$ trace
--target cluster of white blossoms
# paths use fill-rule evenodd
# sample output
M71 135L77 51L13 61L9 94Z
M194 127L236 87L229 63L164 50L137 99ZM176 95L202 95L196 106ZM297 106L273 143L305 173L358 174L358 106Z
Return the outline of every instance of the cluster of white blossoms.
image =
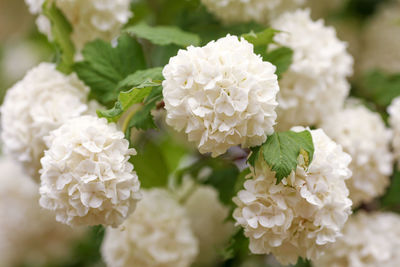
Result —
M274 17L288 10L292 10L304 4L307 0L202 0L201 2L205 5L210 12L214 14L225 23L232 23L256 21L263 24L268 23L269 18Z
M400 253L399 249L400 243L400 218L397 214L386 212L382 212L366 213L361 211L350 217L343 230L343 237L339 238L337 242L327 249L322 257L314 262L313 266L318 267L322 266L337 267L375 267L379 266L392 267L396 267L400 266Z
M277 128L286 130L296 125L314 125L318 123L326 116L341 109L345 99L348 95L350 87L347 77L352 75L353 60L346 50L347 45L336 37L336 33L334 28L325 26L323 20L312 21L310 17L310 11L307 9L284 14L272 21L272 27L282 31L274 37L275 42L280 45L289 47L294 50L293 62L288 70L282 75L282 79L279 81L280 89L278 96L279 105L277 111L278 115Z
M363 47L360 57L360 61L358 65L358 71L363 72L378 68L387 72L394 73L400 72L400 28L399 23L400 1L394 1L387 4L384 4L372 18L366 26L362 37Z
M4 144L4 148L5 152L11 154L15 159L24 164L26 170L33 178L38 179L40 166L40 160L46 147L43 138L66 121L71 118L79 116L88 110L86 103L89 90L74 74L67 76L57 71L54 64L46 63L42 63L29 71L24 78L7 91L4 102L1 108L1 118L2 130L1 137Z
M309 166L306 166L304 157L300 154L297 169L277 184L275 175L260 156L254 168L244 184L245 189L239 192L233 201L238 205L233 214L238 226L242 226L246 237L250 239L250 252L257 254L273 253L277 260L283 264L295 264L299 256L308 259L315 259L322 254L327 245L334 242L340 235L341 230L351 212L352 201L348 198L349 192L344 181L352 176L349 167L351 157L341 149L343 148L332 141L321 129L311 131L315 150L313 159ZM297 126L293 131L300 131L305 129Z
M63 13L71 24L73 28L73 32L71 37L78 50L82 49L85 43L98 38L110 41L114 38L118 36L123 25L127 23L132 14L130 10L130 0L104 0L100 1L96 0L55 0L54 2ZM42 10L42 6L45 0L25 0L32 14L39 14L37 20L37 24L40 31L52 39L51 28L51 23L45 16L41 14Z
M166 191L161 189L148 190L143 192L143 199L138 203L137 208L133 214L123 223L119 229L108 228L101 249L103 258L108 266L117 267L137 266L146 267L189 267L194 261L198 252L198 243L191 229L190 222L185 213L185 209Z
M390 145L392 136L392 132L386 127L380 115L369 110L360 104L353 104L349 103L348 107L326 118L321 125L326 134L343 147L344 151L350 154L352 158L350 166L352 173L352 178L346 181L354 207L363 202L369 202L374 198L382 195L390 182L390 176L393 170L393 156L390 150Z
M263 62L262 58L253 52L253 45L243 39L229 35L202 47L189 47L185 50L180 50L177 56L171 58L168 65L164 69L163 91L165 106L167 112L166 123L179 131L184 130L188 135L189 141L195 141L201 153L212 152L212 156L217 156L226 152L228 148L240 144L244 147L250 147L262 144L268 135L272 133L276 117L275 109L277 105L276 96L279 90L277 79L275 73L276 67L268 62Z
M129 148L129 141L124 138L124 134L116 128L116 124L108 124L106 119L92 116L82 116L68 121L59 128L53 131L45 139L46 143L49 148L41 160L42 167L41 172L40 202L41 206L55 212L57 221L72 225L94 225L101 224L115 227L121 224L134 210L137 202L141 196L139 190L140 184L137 176L133 169L133 165L128 161L131 155L135 155L136 151Z
M397 162L399 168L400 166L400 97L398 97L393 100L391 104L388 108L389 118L389 122L391 127L393 131L393 135L392 146L394 151L394 157Z
M9 158L3 156L0 159L0 169L1 173L0 184L0 266L4 267L19 266L25 261L34 264L43 264L52 260L68 256L69 248L72 242L83 236L83 230L78 228L72 229L69 227L56 222L53 214L42 209L38 203L39 198L38 187L23 171L20 166Z
M218 197L218 193L215 188L210 186L192 185L196 187L195 191L188 197L184 204L188 218L190 219L192 229L199 242L199 253L195 262L195 266L214 266L221 258L219 251L222 251L227 244L234 231L233 223L226 221L229 214L229 208L221 203Z

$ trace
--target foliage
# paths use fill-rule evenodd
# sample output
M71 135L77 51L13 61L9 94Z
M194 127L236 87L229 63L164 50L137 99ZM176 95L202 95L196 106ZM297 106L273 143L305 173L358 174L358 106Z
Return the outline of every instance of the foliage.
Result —
M72 71L72 67L74 60L75 48L70 38L70 36L73 30L71 26L68 21L60 10L56 6L54 2L49 0L45 0L47 1L43 4L43 13L50 21L52 25L52 34L53 42L55 46L57 54L56 53L57 69L60 71L68 74Z
M394 98L400 95L400 74L387 74L381 71L377 70L372 71L368 72L362 77L361 86L359 89L358 93L372 101L380 107L386 108L391 103Z
M254 166L259 156L262 156L265 161L272 171L276 171L277 184L284 178L288 176L291 172L295 170L298 164L298 158L300 154L304 157L307 166L312 162L314 151L314 147L311 133L307 130L300 132L295 132L291 131L283 132L277 132L268 137L266 142L259 147L253 148L251 157L249 159L249 163Z
M117 98L120 89L118 85L123 80L130 74L146 68L146 64L141 45L133 38L127 35L122 35L118 40L118 44L115 48L110 44L101 40L96 40L87 44L83 49L82 53L84 60L80 62L75 63L74 68L79 78L87 84L91 90L91 96L102 104L106 105L113 101Z
M200 37L195 34L182 31L182 30L176 27L170 26L162 26L152 27L143 23L142 23L129 27L124 31L139 38L145 39L156 45L168 45L173 44L184 47L191 45L198 46L200 43Z

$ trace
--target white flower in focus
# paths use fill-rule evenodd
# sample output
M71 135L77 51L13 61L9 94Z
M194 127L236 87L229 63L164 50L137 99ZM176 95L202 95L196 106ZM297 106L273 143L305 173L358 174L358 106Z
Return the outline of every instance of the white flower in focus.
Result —
M357 64L360 72L372 70L377 68L390 73L396 73L400 72L400 25L399 21L400 7L400 1L393 1L388 4L384 4L376 13L367 24L363 33L363 47L360 59L360 64Z
M152 190L143 192L143 199L139 202L135 211L122 225L119 229L108 228L101 248L102 256L108 267L128 267L132 266L149 267L188 267L193 263L198 252L197 241L191 230L189 221L186 216L184 208L166 191L159 189Z
M278 95L279 106L277 110L278 115L277 124L278 129L287 130L295 125L306 125L310 126L319 123L325 116L341 109L345 99L348 95L350 86L346 78L352 75L352 70L353 60L346 50L347 45L336 38L336 33L334 28L325 26L323 20L311 21L309 10L298 10L291 13L286 13L272 21L272 27L283 32L276 35L274 41L281 45L289 47L294 50L293 61L288 71L283 74L279 84L281 89Z
M390 150L390 144L392 135L391 131L387 129L380 115L369 110L365 107L359 104L357 105L353 104L348 106L343 110L328 117L324 121L320 126L327 134L331 138L343 147L343 150L351 155L352 159L350 166L352 173L352 178L346 181L354 207L363 202L369 202L374 198L382 195L390 182L390 176L393 170L392 163L392 154Z
M32 264L35 266L40 266L53 260L63 258L68 256L70 245L83 235L83 229L75 228L74 229L56 222L54 215L39 206L39 188L22 170L20 166L9 158L0 157L0 169L1 173L0 184L0 266L5 267L20 266L24 263Z
M340 236L340 232L350 213L352 202L348 197L349 193L345 183L346 179L350 178L351 172L348 167L351 157L347 154L320 129L311 131L315 150L313 159L309 166L305 166L303 156L299 156L297 169L277 184L275 175L261 157L244 184L244 190L240 191L234 200L238 207L234 211L233 216L239 225L243 227L245 235L250 239L250 251L255 254L266 254L271 253L283 264L295 264L299 256L308 259L315 259L321 254L327 245L334 242ZM293 131L303 131L303 127L295 127Z
M201 2L205 5L210 12L214 14L225 23L232 23L256 21L263 24L268 23L268 19L276 16L286 11L295 9L304 4L307 0L202 0Z
M105 118L100 119L93 116L82 116L68 121L59 128L51 132L49 136L45 138L46 143L49 148L41 160L42 168L41 173L40 202L41 206L55 212L57 221L70 225L92 225L103 224L115 227L121 224L133 211L140 196L139 190L140 184L137 176L133 169L133 165L128 161L131 155L135 155L136 151L129 148L129 142L124 138L124 134L116 128L115 124L108 124Z
M393 100L391 104L388 108L389 118L389 123L393 132L393 136L392 145L393 147L395 160L397 161L398 167L400 167L400 97L398 97Z
M188 197L184 205L194 233L199 241L199 253L196 260L196 266L214 266L221 258L219 251L222 251L227 244L234 230L233 223L225 221L229 214L229 208L221 203L218 196L218 192L212 186L191 185L196 187L195 191Z
M4 150L24 165L30 176L37 179L39 176L38 171L40 168L40 160L46 147L43 138L70 118L76 117L86 112L89 107L85 104L89 90L74 74L67 76L59 72L55 69L55 65L48 63L42 63L29 71L24 78L7 91L4 102L1 108L1 114L2 132L1 137L4 144Z
M350 217L343 230L343 237L339 238L332 246L327 248L324 255L319 259L314 262L313 266L346 267L376 267L380 266L391 267L396 267L400 266L400 254L399 250L400 242L400 217L396 214L388 212L382 212L366 213L360 210L358 213Z
M130 10L130 0L104 0L100 1L96 0L55 0L54 2L63 13L71 24L73 28L73 32L71 37L78 50L82 49L85 43L94 40L98 38L110 41L114 38L117 37L123 25L127 23L132 14ZM49 20L41 14L44 0L25 0L32 14L38 14L37 24L40 30L51 39L51 24Z
M201 153L212 152L212 156L217 156L226 152L228 148L240 144L244 147L261 145L272 132L276 117L275 109L277 105L276 95L279 90L277 77L274 73L277 68L268 62L263 62L260 56L253 53L253 45L242 39L229 35L202 47L189 47L185 50L180 50L177 56L171 58L168 65L164 69L163 91L165 106L167 112L166 123L179 131L184 130L188 135L189 141L196 142Z

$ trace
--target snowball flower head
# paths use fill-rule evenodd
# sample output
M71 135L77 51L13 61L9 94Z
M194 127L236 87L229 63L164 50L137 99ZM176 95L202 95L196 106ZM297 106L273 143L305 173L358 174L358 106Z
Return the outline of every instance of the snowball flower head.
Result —
M119 229L108 228L102 246L101 250L103 258L108 266L119 267L139 266L144 267L189 267L194 260L198 252L197 241L191 230L189 221L186 216L184 208L165 190L157 189L143 192L143 199L139 202L136 210L122 225Z
M268 62L263 62L260 56L253 53L253 45L242 39L229 35L202 47L189 47L185 50L180 50L177 56L171 58L168 65L164 69L163 91L165 106L167 113L166 122L178 131L185 130L190 141L195 141L201 153L212 152L213 157L225 153L228 148L240 144L245 147L260 145L266 140L267 135L272 133L276 117L275 109L277 105L276 96L279 89L274 66Z
M377 68L390 73L396 73L400 72L400 27L399 23L400 1L394 1L387 4L382 5L366 26L363 35L363 42L364 46L360 58L359 71L362 72L368 71Z
M4 267L19 266L27 262L36 266L41 265L50 261L68 256L69 248L73 242L82 236L84 230L76 228L73 229L55 221L54 215L40 207L38 202L39 198L38 187L23 171L20 165L7 157L0 157L0 170L2 174L0 180L0 266Z
M325 132L335 141L343 147L344 151L350 154L352 158L350 168L352 171L352 178L346 181L354 207L362 202L369 202L374 198L383 194L390 181L390 176L392 173L392 154L390 150L390 144L392 135L390 130L386 128L384 123L379 114L372 112L362 105L354 103L345 108L345 109L327 118L321 125Z
M379 266L392 267L400 266L400 254L399 249L400 243L400 218L397 214L386 212L382 212L366 213L362 211L350 217L343 230L343 237L339 238L337 242L327 249L322 257L314 262L314 266L345 267L375 267Z
M93 116L82 116L68 121L59 128L53 131L45 139L49 148L41 160L42 168L41 173L40 202L41 206L55 212L57 221L70 225L92 225L103 224L115 227L121 224L135 208L136 204L140 197L138 176L133 170L133 165L128 161L131 155L137 154L134 149L129 149L129 142L124 138L124 134L116 128L115 124L108 124L105 118L100 119Z
M225 23L234 23L255 21L261 23L267 23L269 18L274 17L285 11L297 8L306 2L306 0L202 0L202 2L210 12L214 14Z
M74 29L71 36L72 40L79 50L82 49L85 43L98 38L110 41L118 35L123 25L127 23L132 14L130 11L130 0L104 0L100 1L96 0L54 0L55 4L63 13ZM25 0L32 14L39 14L37 21L37 24L40 31L45 34L51 39L51 23L45 16L41 14L44 0Z
M393 131L393 137L392 144L394 152L394 156L396 160L398 165L400 166L400 97L398 97L393 100L391 104L388 108L389 118L389 122L391 127Z
M284 14L272 21L272 27L283 32L276 35L274 39L280 45L289 47L294 51L293 62L288 70L282 76L280 83L280 92L278 96L279 107L277 111L278 115L278 127L283 130L289 129L295 125L313 125L320 122L325 116L339 110L342 106L349 92L350 86L346 78L352 74L353 59L346 51L347 43L341 42L336 36L335 28L324 26L323 20L313 21L310 17L310 11L307 9Z
M33 177L39 179L40 160L46 147L43 138L70 118L76 117L86 112L89 107L85 104L89 90L74 74L67 76L59 72L55 69L55 65L48 63L42 63L29 71L23 79L8 90L3 104L1 108L2 138L5 152L10 154L25 166L27 172Z
M313 159L309 166L305 165L303 156L299 156L297 169L277 184L275 175L260 156L244 185L244 189L233 199L237 206L233 214L237 224L243 227L245 235L250 239L250 252L257 254L273 253L277 260L283 264L295 264L299 256L304 258L313 259L317 258L328 244L334 242L340 235L340 231L351 212L352 201L347 197L349 193L345 183L346 179L350 178L351 172L348 166L352 158L347 154L320 129L311 131L315 150ZM305 130L301 126L292 130L298 131Z
M212 186L193 185L193 180L189 180L185 183L190 183L189 190L194 187L197 189L189 196L184 204L188 217L190 220L193 231L199 242L199 253L196 260L196 266L214 266L221 258L218 252L223 250L227 244L234 230L233 223L225 221L229 214L229 208L221 203L219 199L218 193Z

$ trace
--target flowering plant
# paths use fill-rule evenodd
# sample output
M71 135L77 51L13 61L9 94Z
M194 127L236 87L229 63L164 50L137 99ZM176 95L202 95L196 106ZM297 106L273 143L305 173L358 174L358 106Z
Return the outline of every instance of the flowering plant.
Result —
M0 255L0 266L106 266L110 267L275 266L398 266L400 261L396 246L399 242L399 234L400 177L396 164L400 161L400 110L399 38L379 40L400 32L393 12L400 9L400 1L379 5L373 1L337 0L323 7L315 0L24 0L36 23L35 37L25 38L39 47L44 55L26 48L20 53L4 45L4 56L0 57L0 85L6 89L1 107L1 165L5 178L0 180ZM18 74L18 63L23 61L21 55L35 53ZM17 81L3 78L18 76Z

